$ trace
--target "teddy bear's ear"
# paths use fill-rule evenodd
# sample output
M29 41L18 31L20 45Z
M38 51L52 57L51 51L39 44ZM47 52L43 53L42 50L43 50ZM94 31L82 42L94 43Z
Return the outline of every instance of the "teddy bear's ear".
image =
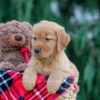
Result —
M27 22L23 22L22 25L25 29L26 28L31 31L32 29L32 25L31 24Z
M31 37L32 31L32 25L31 24L27 22L23 22L22 25L22 27L27 34L27 37L29 41L29 47L31 48L32 47L31 44L31 39L32 35Z
M57 32L57 51L60 52L63 50L64 50L64 49L68 44L70 40L70 36L65 32L65 30L60 29L62 30L58 29Z

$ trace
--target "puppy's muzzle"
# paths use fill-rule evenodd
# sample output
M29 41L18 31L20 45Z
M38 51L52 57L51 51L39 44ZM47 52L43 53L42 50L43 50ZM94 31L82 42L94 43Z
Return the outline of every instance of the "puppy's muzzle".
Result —
M41 48L35 48L34 50L35 54L40 54L41 50Z

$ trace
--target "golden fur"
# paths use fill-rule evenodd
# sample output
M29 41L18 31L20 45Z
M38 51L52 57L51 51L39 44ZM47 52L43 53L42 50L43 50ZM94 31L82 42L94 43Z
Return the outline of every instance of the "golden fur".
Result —
M31 90L34 88L36 82L37 74L48 75L49 75L49 78L47 82L47 88L50 93L54 93L56 92L63 81L64 79L65 78L70 75L73 75L77 77L75 81L77 83L79 75L78 71L75 66L68 58L64 52L64 48L66 47L70 40L70 38L68 34L65 31L63 27L59 25L54 22L48 21L41 21L33 26L32 35L32 42L31 40L32 46L31 44L32 50L32 56L30 62L28 63L28 67L25 71L23 75L23 84L26 89ZM38 55L36 52L33 51L37 48L40 48L41 50ZM73 65L73 69L72 67Z

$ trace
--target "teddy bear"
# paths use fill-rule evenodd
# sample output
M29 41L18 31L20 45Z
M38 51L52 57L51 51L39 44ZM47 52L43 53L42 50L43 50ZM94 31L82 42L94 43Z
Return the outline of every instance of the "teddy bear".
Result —
M24 70L27 66L26 62L28 62L29 58L30 60L31 54L31 50L29 49L30 47L31 31L32 25L30 23L26 22L21 22L14 20L4 23L1 23L0 26L0 70L5 69L11 69L16 71L23 72Z

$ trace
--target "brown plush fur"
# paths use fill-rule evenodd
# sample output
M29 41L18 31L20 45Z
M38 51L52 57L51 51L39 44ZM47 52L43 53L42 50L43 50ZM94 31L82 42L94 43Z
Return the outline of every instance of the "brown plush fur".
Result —
M11 69L15 70L20 71L24 70L23 66L24 67L27 65L23 62L25 62L25 58L24 58L23 54L20 54L20 51L19 51L21 47L30 47L30 42L31 34L30 34L32 27L28 22L22 22L14 21L15 20L5 23L0 24L0 69ZM16 34L18 39L21 38L23 39L19 41L15 38L16 36Z
M55 93L57 91L64 79L65 78L70 75L73 75L77 77L78 78L74 81L77 83L79 75L78 71L75 66L68 58L64 52L64 49L68 44L70 40L70 38L68 34L65 31L63 27L53 22L47 21L41 21L33 26L32 35L32 56L30 62L28 64L28 69L27 67L23 75L23 84L26 89L31 90L34 88L37 76L37 74L48 75L49 75L49 78L47 82L47 88L50 93ZM41 51L37 53L37 49ZM73 65L73 69L72 67Z

